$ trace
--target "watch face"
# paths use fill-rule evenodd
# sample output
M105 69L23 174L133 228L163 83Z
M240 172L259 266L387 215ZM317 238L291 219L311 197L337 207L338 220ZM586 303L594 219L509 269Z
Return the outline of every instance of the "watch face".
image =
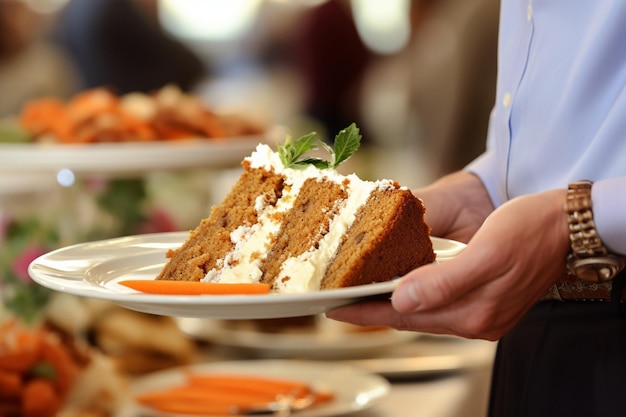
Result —
M624 267L624 260L625 259L613 256L609 256L605 257L596 257L579 259L569 258L567 264L569 270L572 274L585 281L592 282L604 282L612 280Z

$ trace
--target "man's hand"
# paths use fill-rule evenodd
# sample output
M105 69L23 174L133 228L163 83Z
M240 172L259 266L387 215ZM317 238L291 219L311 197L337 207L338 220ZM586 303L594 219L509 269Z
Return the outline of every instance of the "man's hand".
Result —
M398 329L457 335L464 337L496 340L504 335L565 271L565 260L569 245L566 214L563 210L566 190L554 190L513 199L492 212L482 224L474 225L469 219L479 220L485 206L476 201L465 210L458 211L459 203L453 201L449 213L445 211L445 201L434 198L435 185L426 189L429 193L424 200L430 217L426 220L433 226L433 235L464 240L474 227L476 231L465 250L454 259L441 264L424 266L410 272L402 279L392 296L391 302L373 302L341 307L327 313L329 318L364 325L386 325ZM439 217L437 210L444 208L444 212ZM442 195L449 195L446 190L442 189ZM429 207L429 201L435 202ZM456 221L452 214L456 212Z
M480 227L486 218L494 209L489 196L480 179L471 173L460 171L444 177L425 188L414 190L414 194L423 201L426 208L425 221L431 228L431 236L446 238L466 243Z

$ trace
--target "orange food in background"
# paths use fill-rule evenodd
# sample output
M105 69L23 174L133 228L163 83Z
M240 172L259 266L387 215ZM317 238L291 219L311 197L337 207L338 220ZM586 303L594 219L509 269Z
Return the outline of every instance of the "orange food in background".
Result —
M136 395L135 400L139 403L159 411L172 413L206 415L224 415L235 414L239 411L244 411L275 401L283 397L294 399L310 398L311 406L334 400L334 393L316 391L306 383L289 379L233 374L206 374L189 372L184 383L165 389L146 392Z
M36 378L27 382L24 387L22 394L22 399L21 404L23 416L32 416L34 417L55 415L61 408L62 404L62 400L54 385L50 379Z
M80 369L79 363L62 343L55 334L42 328L34 329L25 328L13 321L0 324L0 416L7 417L13 416L40 417L55 416L59 411Z
M19 122L22 128L37 141L51 140L63 144L142 141L165 141L194 138L206 138L213 139L258 134L263 131L263 126L235 115L220 115L208 109L198 98L183 92L175 86L167 86L151 94L133 93L122 96L117 95L109 89L103 87L82 91L66 102L55 98L45 97L27 102L19 116Z

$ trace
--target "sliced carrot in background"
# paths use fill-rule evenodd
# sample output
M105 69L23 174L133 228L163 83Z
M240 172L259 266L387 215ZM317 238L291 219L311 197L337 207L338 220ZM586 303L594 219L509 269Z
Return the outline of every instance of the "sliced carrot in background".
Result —
M38 359L41 348L41 341L39 337L35 332L23 331L12 331L10 327L5 331L13 333L13 346L0 346L0 350L2 350L2 355L0 355L0 370L14 371L22 373L27 371Z
M275 395L279 394L299 396L307 394L311 392L309 385L305 383L293 380L279 379L246 375L226 375L222 374L206 375L195 373L189 373L187 377L191 385L202 387L206 389L217 389L224 388L233 392L250 393L261 393Z
M0 369L0 403L2 398L19 398L21 394L23 387L23 383L21 374L17 372L7 371Z
M221 416L233 414L231 406L226 404L218 404L206 402L191 402L187 400L183 400L167 399L165 398L156 405L152 406L153 409L164 412L180 414L215 416Z
M270 402L276 399L276 393L244 393L226 388L220 388L213 390L209 390L204 387L199 387L191 385L186 385L166 390L147 393L137 396L136 400L144 404L157 406L165 400L169 401L184 402L182 401L201 403L221 404L229 406L245 406L250 404Z
M49 364L54 370L54 374L50 380L56 391L63 397L68 393L79 372L79 368L61 342L50 337L42 337L41 341L42 345L39 358L42 364Z
M55 417L60 410L62 403L61 398L54 388L50 381L42 379L33 379L27 383L24 389L22 397L22 415L25 417Z
M237 410L257 407L277 400L282 396L298 398L313 396L313 403L318 404L330 401L335 397L333 393L315 391L306 383L295 380L249 375L229 374L203 374L189 371L184 382L171 388L146 392L134 397L137 402L157 410L174 413L185 414L221 415L233 414Z

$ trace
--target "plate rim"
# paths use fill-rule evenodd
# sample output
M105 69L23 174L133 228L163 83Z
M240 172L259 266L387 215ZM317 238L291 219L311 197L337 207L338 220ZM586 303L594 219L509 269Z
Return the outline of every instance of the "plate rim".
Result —
M177 318L176 323L183 332L193 338L223 347L255 351L256 357L265 358L341 359L357 357L364 357L365 353L382 351L401 343L411 342L421 337L421 333L416 332L404 331L389 328L358 332L343 331L341 327L321 329L326 320L334 324L343 325L347 324L327 319L320 315L316 315L316 327L309 332L266 332L252 328L229 328L220 321L208 319L186 318Z

